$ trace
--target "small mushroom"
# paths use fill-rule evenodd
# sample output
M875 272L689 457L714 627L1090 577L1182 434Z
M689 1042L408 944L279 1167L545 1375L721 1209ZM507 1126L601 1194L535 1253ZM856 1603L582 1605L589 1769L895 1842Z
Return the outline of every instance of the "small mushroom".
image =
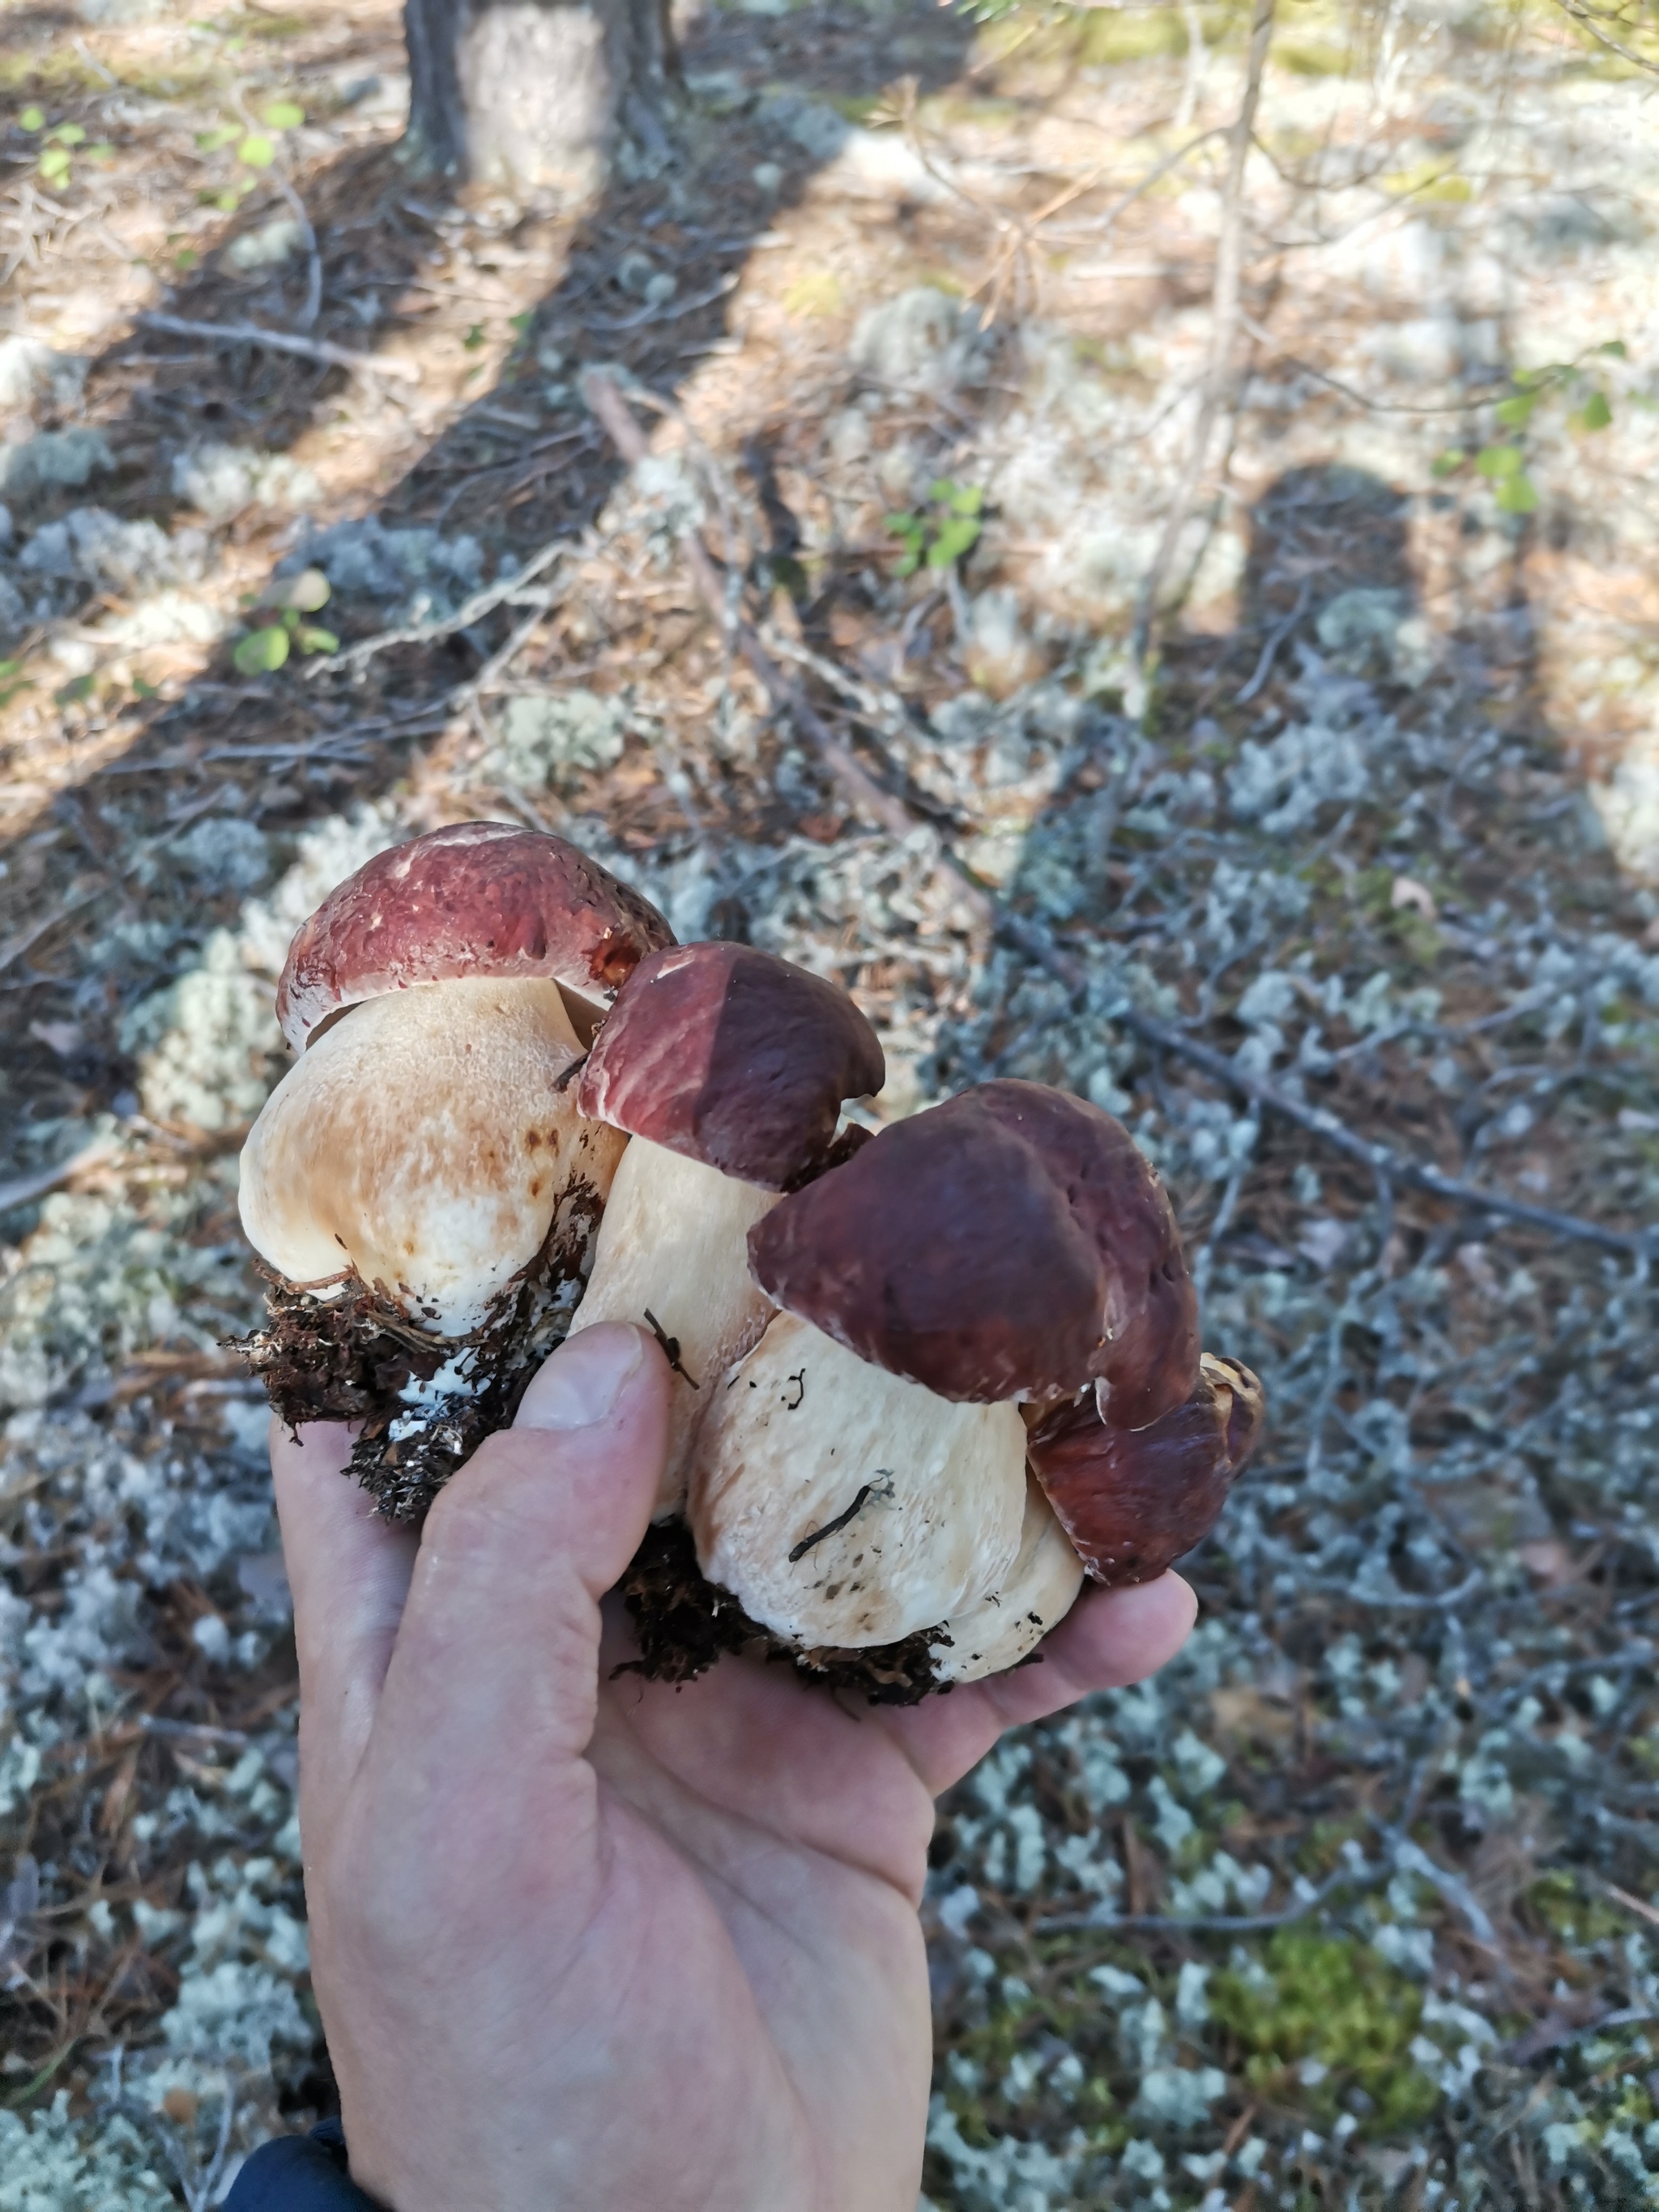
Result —
M753 1277L797 1325L775 1322L731 1376L695 1438L687 1510L702 1571L775 1635L847 1649L885 1644L993 1597L1013 1568L1028 1502L1022 1400L1086 1390L1154 1417L1189 1389L1197 1361L1194 1305L1169 1204L1153 1172L1118 1123L1092 1106L1033 1085L1000 1081L885 1128L833 1170L785 1197L749 1231ZM810 1355L804 1374L820 1376L809 1419L792 1420L775 1380ZM802 1539L829 1526L837 1532L828 1558L807 1559ZM909 1533L904 1544L875 1545L884 1510ZM871 1536L856 1575L847 1563L867 1520ZM981 1428L963 1424L969 1406L1000 1417ZM791 1490L792 1452L799 1454L801 1492ZM859 1534L839 1533L850 1513Z
M1184 1403L1144 1427L1122 1429L1103 1419L1089 1395L1050 1412L1034 1427L1030 1442L1030 1462L1058 1517L1092 1578L1109 1586L1152 1580L1203 1539L1216 1524L1232 1483L1257 1443L1265 1415L1265 1395L1255 1375L1238 1362L1206 1353L1194 1389Z
M1085 1579L1085 1568L1037 1482L1028 1477L1025 1507L1016 1559L995 1590L945 1621L933 1658L933 1674L939 1684L972 1681L1009 1669L1028 1656L1046 1633L1069 1613Z
M295 936L278 988L278 1016L301 1056L265 1104L241 1156L240 1208L246 1234L275 1276L270 1323L246 1347L285 1419L359 1419L353 1467L393 1517L413 1516L481 1436L509 1419L537 1358L564 1333L625 1139L579 1111L573 1080L602 1004L645 951L671 939L666 923L643 901L562 841L496 824L465 824L380 854L330 896Z
M799 966L745 945L707 943L659 951L641 961L605 1020L582 1073L579 1098L582 1114L628 1133L631 1139L611 1194L587 1288L572 1323L573 1332L605 1319L641 1321L657 1330L674 1365L670 1448L656 1511L675 1511L683 1499L690 1439L727 1370L755 1346L775 1310L748 1270L747 1232L787 1188L834 1157L841 1103L879 1090L885 1076L881 1046L866 1019L845 993Z

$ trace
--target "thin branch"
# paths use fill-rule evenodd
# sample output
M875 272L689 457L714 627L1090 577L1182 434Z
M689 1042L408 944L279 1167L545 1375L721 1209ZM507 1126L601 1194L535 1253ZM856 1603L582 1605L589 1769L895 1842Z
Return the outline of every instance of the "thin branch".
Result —
M830 771L858 805L896 837L913 836L918 825L902 799L883 787L823 722L804 696L766 651L752 626L739 615L730 625L732 641L775 705L787 713ZM601 372L590 371L581 381L587 403L631 468L647 454L647 441L616 384ZM681 532L680 543L698 592L715 620L726 625L729 612L723 580L695 524Z
M1636 52L1612 37L1601 26L1602 18L1598 12L1583 4L1582 0L1556 0L1556 3L1569 18L1588 31L1600 44L1632 65L1648 74L1659 75L1659 64Z
M421 381L419 365L394 356L371 356L350 350L319 340L269 329L251 322L206 323L157 313L143 313L137 317L138 325L171 335L202 339L216 345L253 345L364 375L411 383Z
M343 668L360 668L381 652L398 644L434 643L465 630L500 606L531 603L520 597L532 581L575 548L575 540L562 537L542 546L518 571L474 593L451 616L384 630L334 653L308 661L305 672L308 678ZM548 602L544 592L535 608L538 620L546 612Z
M53 1165L0 1184L0 1216L40 1199L87 1170L106 1164L118 1156L118 1148L111 1139L99 1139Z
M1244 181L1274 15L1275 0L1255 0L1243 91L1230 137L1230 153L1212 290L1211 349L1204 392L1185 467L1141 588L1131 635L1131 657L1136 667L1145 670L1160 592L1206 464L1217 420L1234 398L1234 363L1241 316Z

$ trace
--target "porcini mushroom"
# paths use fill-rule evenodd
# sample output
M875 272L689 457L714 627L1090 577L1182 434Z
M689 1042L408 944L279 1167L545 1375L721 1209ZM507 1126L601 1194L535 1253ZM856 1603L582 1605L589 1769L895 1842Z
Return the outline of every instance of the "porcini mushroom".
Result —
M265 1104L241 1156L240 1210L247 1236L274 1275L270 1326L249 1342L250 1357L289 1424L326 1416L362 1421L352 1465L390 1516L410 1517L484 1433L509 1419L538 1358L563 1334L589 1262L595 1231L626 1139L580 1114L572 1081L603 1005L644 953L672 940L666 923L647 902L560 839L485 823L440 830L377 856L332 894L295 937L278 988L278 1018L301 1055Z
M1014 1568L1029 1509L1022 1401L1090 1392L1133 1418L1155 1419L1182 1402L1197 1374L1195 1305L1168 1200L1153 1171L1118 1123L1093 1106L1035 1085L999 1081L882 1130L844 1164L783 1199L749 1231L752 1275L784 1313L731 1371L695 1437L687 1509L702 1571L785 1644L853 1650L890 1644L995 1597Z
M749 1272L746 1235L780 1194L834 1158L842 1102L879 1091L885 1078L882 1048L870 1025L846 993L795 964L746 945L713 942L661 950L640 961L605 1022L581 1075L578 1102L584 1115L628 1133L631 1139L611 1192L587 1288L571 1324L573 1333L605 1319L643 1320L659 1332L674 1366L670 1449L655 1510L669 1513L681 1504L691 1431L715 1399L720 1377L757 1343L775 1309Z
M901 1702L1021 1662L1073 1601L1082 1582L1148 1579L1208 1531L1261 1423L1261 1391L1249 1370L1199 1352L1196 1305L1167 1196L1123 1127L1091 1105L1036 1084L994 1081L871 1135L838 1126L842 1104L880 1089L881 1046L845 992L782 959L730 943L678 947L656 910L560 839L494 824L465 824L380 854L330 897L295 937L277 994L280 1018L300 1058L265 1106L242 1157L242 1218L270 1277L270 1324L246 1347L283 1419L359 1421L351 1465L387 1515L415 1519L476 1443L509 1419L540 1357L569 1330L617 1317L652 1326L674 1367L670 1454L653 1524L624 1583L646 1672L675 1680L757 1644L824 1681Z
M1218 1521L1231 1486L1259 1438L1265 1412L1264 1393L1255 1375L1239 1362L1205 1353L1192 1391L1182 1404L1146 1425L1129 1429L1103 1419L1091 1396L1050 1411L1033 1429L1030 1446L1031 1465L1056 1515L1094 1580L1110 1585L1152 1580L1206 1535Z

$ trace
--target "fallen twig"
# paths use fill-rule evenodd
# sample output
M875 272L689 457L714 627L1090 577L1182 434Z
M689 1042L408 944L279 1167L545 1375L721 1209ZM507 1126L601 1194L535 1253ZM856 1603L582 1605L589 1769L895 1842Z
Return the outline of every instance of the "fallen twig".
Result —
M399 644L434 643L465 630L500 606L531 603L520 598L527 586L575 547L573 539L562 538L547 543L513 574L475 592L452 616L386 629L333 653L307 661L305 672L311 679L334 670L362 667L380 652ZM538 617L551 603L543 592L534 601Z
M327 342L271 330L251 322L208 323L155 313L143 313L136 319L139 325L167 334L198 338L223 346L251 344L366 375L412 383L421 381L419 365L394 356L371 356L340 348Z
M902 800L884 788L818 716L803 694L766 651L754 629L740 614L729 619L731 640L776 705L787 711L832 775L859 805L896 836L909 836L919 826ZM590 371L581 386L588 404L631 468L646 456L648 443L614 381L601 372ZM725 625L729 622L726 595L720 571L694 524L681 532L681 544L697 588L712 614Z
M0 1215L35 1201L73 1178L76 1175L93 1167L106 1164L117 1155L118 1148L111 1139L106 1139L97 1140L55 1164L0 1184Z

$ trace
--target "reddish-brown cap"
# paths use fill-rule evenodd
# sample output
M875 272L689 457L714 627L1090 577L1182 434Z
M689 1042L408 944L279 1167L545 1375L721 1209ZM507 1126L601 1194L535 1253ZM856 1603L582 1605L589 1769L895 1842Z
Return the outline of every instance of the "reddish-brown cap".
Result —
M1170 1206L1154 1171L1117 1121L1067 1093L1006 1079L982 1085L882 1131L846 1164L786 1199L750 1231L750 1270L770 1297L869 1360L954 1401L1070 1396L1097 1380L1106 1383L1114 1418L1133 1425L1157 1419L1185 1399L1197 1374L1196 1305Z
M641 961L603 1026L581 1075L580 1111L737 1177L774 1189L784 1189L824 1158L834 1139L842 1101L879 1091L886 1074L881 1046L866 1018L842 990L799 966L745 945L710 941L657 951Z
M589 1000L610 1000L645 953L674 942L669 925L648 902L562 838L495 823L471 823L443 828L378 854L331 892L294 938L277 989L276 1015L289 1044L299 1050L327 1016L346 1006L415 985L467 976L548 977Z
M1208 1534L1219 1516L1232 1483L1257 1442L1265 1412L1262 1388L1254 1374L1237 1362L1206 1355L1197 1384L1185 1402L1150 1425L1130 1431L1102 1422L1091 1393L1047 1416L1030 1434L1030 1462L1070 1540L1094 1579L1108 1585L1152 1580Z

